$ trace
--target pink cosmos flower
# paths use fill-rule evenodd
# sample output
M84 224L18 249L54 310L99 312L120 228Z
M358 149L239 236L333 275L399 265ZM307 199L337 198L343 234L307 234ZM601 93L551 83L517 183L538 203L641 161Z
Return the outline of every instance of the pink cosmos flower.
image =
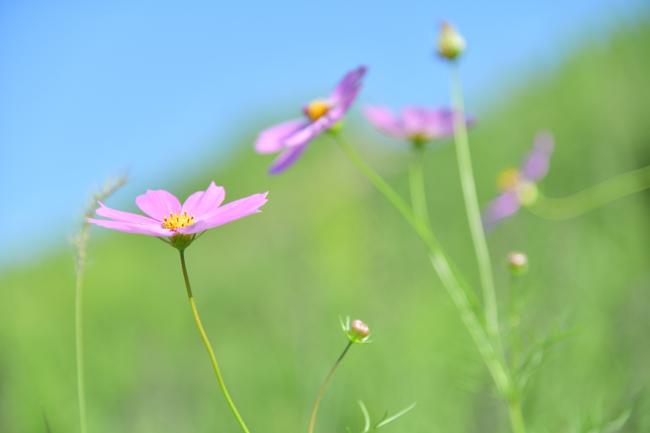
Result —
M278 157L274 160L269 170L270 174L277 174L287 169L297 160L306 148L309 142L324 132L328 130L343 118L356 98L361 87L361 83L366 71L366 66L360 66L346 74L341 80L329 97L322 99L316 99L303 108L304 118L291 120L266 129L259 134L255 143L255 149L259 154L280 153Z
M259 212L260 207L267 202L267 193L257 194L221 206L225 197L225 189L212 182L205 191L195 192L188 197L182 205L175 196L164 190L149 190L136 198L136 204L147 216L112 209L100 202L96 214L107 219L88 218L88 222L106 228L129 233L149 235L160 238L176 248L184 249L194 240L197 235L207 230Z
M521 167L508 169L500 173L498 180L498 184L502 193L488 204L483 216L484 224L487 228L492 228L500 221L513 215L523 206L532 206L538 197L537 183L547 175L554 146L554 138L550 132L540 132L535 136L533 148L526 157Z
M423 144L436 139L446 138L453 135L454 129L454 111L447 109L432 109L421 107L405 107L398 116L385 107L381 106L369 106L364 108L364 113L368 121L380 131L390 136L400 139L405 139L417 144ZM468 125L472 123L472 120L468 119L466 121Z

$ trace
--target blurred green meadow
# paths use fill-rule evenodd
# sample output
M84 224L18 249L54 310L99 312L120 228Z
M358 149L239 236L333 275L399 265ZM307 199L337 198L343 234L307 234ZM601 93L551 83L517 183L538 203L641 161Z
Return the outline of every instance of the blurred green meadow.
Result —
M304 431L317 387L346 342L338 322L338 315L364 319L373 330L373 344L353 347L323 401L317 432L360 432L363 420L356 400L363 400L375 418L417 402L416 409L385 429L389 432L507 432L508 422L476 350L428 260L426 250L396 213L354 169L328 137L316 140L296 166L277 178L265 175L270 159L254 155L251 144L265 121L250 125L236 139L237 146L227 158L205 155L202 166L181 168L191 178L171 191L181 198L215 180L226 187L228 200L269 189L271 198L263 213L207 233L186 252L197 303L236 402L253 432L276 433ZM579 218L561 222L545 221L524 212L492 231L489 239L502 305L507 301L508 279L504 263L508 250L526 250L532 266L525 282L524 341L530 345L548 333L561 332L565 337L544 355L526 393L523 410L533 432L589 432L592 427L633 409L623 432L650 432L650 194L645 191ZM85 351L89 430L93 432L234 432L238 429L217 388L190 316L176 251L154 239L93 229L85 282ZM540 127L553 131L557 143L550 174L540 187L549 196L564 196L623 172L650 164L650 25L646 19L598 41L573 46L564 65L498 81L485 108L469 107L479 118L470 135L480 199L484 204L496 193L495 178L500 170L519 163ZM45 432L46 417L53 433L77 432L78 426L74 348L74 250L63 245L37 260L5 269L0 277L0 433ZM426 174L433 227L457 264L477 287L476 265L468 231L452 146L428 151ZM405 145L382 138L359 120L348 123L353 144L406 196L408 155ZM132 198L118 194L108 205L135 211Z

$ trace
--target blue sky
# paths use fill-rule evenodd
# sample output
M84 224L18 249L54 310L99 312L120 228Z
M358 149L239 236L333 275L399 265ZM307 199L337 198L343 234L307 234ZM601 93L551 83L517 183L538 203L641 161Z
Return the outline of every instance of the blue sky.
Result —
M120 1L105 2L0 0L0 178L5 241L0 264L64 241L72 231L75 220L94 184L126 167L134 178L125 194L130 197L143 187L170 187L206 150L227 149L234 134L251 119L282 117L277 111L329 91L342 72L363 62L371 67L361 100L398 106L412 103L438 105L447 102L446 71L432 58L433 42L440 20L454 21L469 41L469 50L464 62L464 75L470 105L503 84L500 77L513 77L515 70L531 70L531 65L549 66L558 61L575 35L603 35L612 24L633 14L642 2L605 0L526 2L522 1L472 2L334 0L327 2L292 1L206 2Z

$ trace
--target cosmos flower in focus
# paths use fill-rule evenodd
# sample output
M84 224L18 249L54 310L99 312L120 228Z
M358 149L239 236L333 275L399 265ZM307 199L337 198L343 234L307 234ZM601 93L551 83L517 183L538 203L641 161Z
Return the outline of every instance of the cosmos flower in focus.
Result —
M447 109L432 109L421 107L405 107L398 116L385 107L379 106L369 106L364 108L364 113L369 122L380 131L395 138L408 140L416 145L422 145L433 140L446 138L454 134L454 111ZM465 119L468 126L473 122L469 119Z
M343 77L330 96L320 99L316 99L303 107L304 118L291 120L274 126L263 131L259 135L255 143L255 150L261 154L276 153L280 152L279 156L274 160L269 170L270 174L277 174L287 169L297 160L306 148L309 142L332 127L343 118L356 98L366 71L363 65L349 72Z
M504 170L498 177L498 184L501 194L488 204L483 216L484 224L487 228L492 228L500 221L513 215L523 206L532 206L538 198L537 183L547 175L551 156L554 148L554 138L549 132L541 132L536 135L533 148L526 157L521 167Z
M181 250L185 248L202 232L259 212L260 208L267 202L267 193L257 194L222 205L225 197L225 189L212 182L206 190L193 193L185 201L182 205L175 196L164 190L149 190L136 198L136 204L147 216L112 209L100 202L96 214L107 219L88 218L88 222L106 228L124 232L158 237L173 246Z

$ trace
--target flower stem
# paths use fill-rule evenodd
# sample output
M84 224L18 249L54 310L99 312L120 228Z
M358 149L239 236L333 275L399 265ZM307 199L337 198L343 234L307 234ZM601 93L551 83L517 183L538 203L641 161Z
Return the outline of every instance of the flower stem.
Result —
M619 199L650 188L650 165L642 168L630 171L611 178L591 187L571 195L560 198L551 198L540 195L534 205L527 210L540 217L553 220L563 220L577 217Z
M511 426L513 433L526 433L526 429L524 420L521 408L521 403L519 398L515 398L510 401L508 406L509 410L509 415Z
M509 341L510 363L512 369L516 370L518 366L521 347L521 341L519 329L521 318L520 314L521 306L521 293L522 288L521 279L523 277L516 275L511 275L510 278L508 307Z
M452 64L451 76L452 107L454 111L454 133L458 166L461 183L468 221L478 264L482 287L487 331L491 338L496 342L497 346L501 346L499 331L498 314L492 267L477 197L465 118L462 87L459 70L456 64Z
M429 226L420 222L414 215L409 207L399 194L393 190L391 186L364 161L350 144L344 139L340 133L334 133L333 136L344 152L351 161L370 181L385 198L393 205L409 224L429 249L431 261L434 268L457 309L494 381L497 388L504 396L510 388L510 379L497 351L485 331L469 300L464 283L458 274L454 271L449 259ZM419 187L421 191L424 191L423 187ZM411 181L412 186L415 181Z
M414 146L411 164L409 174L411 197L412 204L415 216L419 219L420 224L430 226L428 211L423 173L423 146Z
M308 433L313 433L317 419L317 415L322 398L338 367L354 342L349 341L342 352L337 359L334 364L331 368L324 381L321 385L319 391L312 407L308 429Z
M83 227L79 235L78 240L79 245L78 252L75 291L75 341L76 353L77 387L79 410L80 433L87 433L86 402L85 393L83 345L83 274L85 263L85 246L88 235L88 227Z
M184 250L179 250L182 271L188 298L196 326L202 341L209 355L210 359L217 381L222 392L230 409L244 433L250 433L248 428L236 407L232 398L226 386L222 375L213 349L201 321L199 313L195 302L190 283L185 260Z

